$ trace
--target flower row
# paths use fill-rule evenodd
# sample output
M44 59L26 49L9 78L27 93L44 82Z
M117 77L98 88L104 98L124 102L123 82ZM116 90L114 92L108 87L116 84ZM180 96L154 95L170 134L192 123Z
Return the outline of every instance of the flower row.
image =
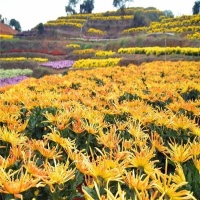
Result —
M33 71L30 69L0 69L0 79L5 78L11 78L13 77L27 75L25 76L31 75Z
M186 36L188 39L195 40L195 39L200 40L200 33L198 32L196 32L192 34L187 34L187 36Z
M146 31L147 29L147 27L138 27L134 28L124 29L122 33L126 34L127 33L138 32L142 31Z
M51 61L44 63L41 64L41 66L50 67L54 69L58 69L69 68L73 66L74 62L73 60L62 60L58 61Z
M90 17L90 20L96 21L101 20L99 21L103 21L118 20L116 21L121 20L132 20L134 16L132 15L126 15L122 16L100 16Z
M28 52L38 53L42 53L52 55L65 55L65 52L57 51L59 50L54 51L42 50L35 50L29 49L31 50L19 49L12 49L8 51L0 51L1 54L6 53L19 53L26 52L30 53Z
M11 39L15 36L11 35L5 34L0 34L0 39Z
M69 48L80 48L80 45L78 44L74 44L70 43L72 44L67 44L66 47Z
M75 68L94 68L105 67L103 68L108 67L112 67L117 66L120 60L120 58L110 58L106 59L82 59L75 61L75 62L72 67Z
M20 76L16 76L8 78L0 78L0 87L6 86L9 85L13 85L17 84L26 79L28 78L30 78L24 75Z
M12 62L19 61L31 61L42 62L46 62L49 60L46 58L41 58L37 57L33 58L21 57L3 57L5 58L0 58L0 61Z
M104 51L102 50L100 51L98 50L95 54L96 57L109 57L114 55L116 53L112 51L111 50L109 51Z
M154 28L150 26L150 27L147 28L147 33L151 33L162 32L168 32L181 33L191 31L195 32L200 31L200 26L189 26L183 27L185 26L181 27L175 27L169 28L171 27L167 28L169 27L155 28L154 26Z
M96 16L101 16L104 14L100 13L87 13L83 14L79 14L69 15L57 18L59 19L57 20L62 19L87 19L93 16L95 17Z
M200 54L200 48L182 47L132 47L128 48L120 48L118 51L119 54L144 54L148 55L152 54L157 55L161 55L168 54L166 55L175 54L190 55L195 56L199 56Z
M66 22L59 22L53 21L55 22L48 22L44 25L47 26L70 26L80 28L83 26L81 23Z
M86 54L92 54L97 52L99 50L91 49L81 49L79 50L75 50L74 49L73 54L77 54L81 55Z
M80 19L74 18L70 19L64 18L58 18L57 20L47 21L51 23L57 22L55 23L66 22L80 23L82 24L88 20L84 19Z
M173 24L175 22L177 22L177 26L178 24L185 25L188 23L189 24L198 24L200 21L200 15L198 14L196 15L186 15L178 16L174 18L166 18L162 19L161 23L162 22L163 23L167 23L169 22Z
M89 28L87 32L90 34L95 34L102 35L106 35L106 31L104 31L97 29L93 28Z

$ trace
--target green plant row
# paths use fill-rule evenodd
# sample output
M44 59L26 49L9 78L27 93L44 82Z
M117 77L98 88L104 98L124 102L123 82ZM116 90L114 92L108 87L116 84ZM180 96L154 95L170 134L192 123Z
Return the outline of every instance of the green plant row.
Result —
M33 71L30 69L5 69L7 70L3 69L0 69L0 78L10 78L23 75L31 75Z

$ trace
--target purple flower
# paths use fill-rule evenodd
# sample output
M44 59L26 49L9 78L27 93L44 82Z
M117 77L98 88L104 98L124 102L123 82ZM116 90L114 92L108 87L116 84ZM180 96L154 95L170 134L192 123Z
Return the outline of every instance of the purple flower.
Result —
M26 76L16 76L18 77L6 78L0 78L0 87L7 85L11 85L16 84L25 79L29 77Z
M75 61L71 60L62 60L58 61L49 61L45 63L42 63L41 66L50 67L54 69L59 69L68 68L72 67Z

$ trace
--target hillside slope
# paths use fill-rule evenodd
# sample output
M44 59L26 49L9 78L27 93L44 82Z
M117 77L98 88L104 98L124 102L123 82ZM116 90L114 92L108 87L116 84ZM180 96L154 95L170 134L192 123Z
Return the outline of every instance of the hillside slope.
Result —
M18 33L19 32L13 29L9 26L5 24L1 23L0 24L0 34L13 34L11 35L16 34Z

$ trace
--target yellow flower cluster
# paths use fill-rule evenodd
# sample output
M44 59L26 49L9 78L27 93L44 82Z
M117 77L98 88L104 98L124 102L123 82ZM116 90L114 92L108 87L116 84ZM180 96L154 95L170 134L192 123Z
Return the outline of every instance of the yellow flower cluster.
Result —
M58 18L57 20L64 19L68 19L66 20L71 19L78 19L76 20L81 19L87 19L91 17L96 17L104 15L101 13L86 13L84 14L78 14L63 16Z
M80 23L66 22L59 22L53 21L55 22L49 22L45 23L45 26L71 26L79 28L83 27L82 26L82 24Z
M151 23L147 30L148 33L159 32L164 32L162 31L169 32L181 33L185 32L190 31L196 32L200 30L200 28L198 25L198 24L200 20L200 15L190 15L186 16L182 16L173 18L164 18L160 21L162 22L151 22Z
M167 32L180 33L191 31L196 32L196 31L200 31L200 27L196 26L186 26L188 27L182 26L184 27L176 27L166 28L168 27L164 28L153 28L151 27L147 28L147 33L157 33L162 32L160 33L164 32Z
M200 48L184 47L160 47L156 46L154 47L138 47L122 48L118 49L118 53L121 54L144 54L148 55L152 54L156 55L160 55L169 54L167 55L174 54L191 55L195 56L199 56L200 54Z
M131 28L123 30L122 34L123 33L124 34L137 32L144 31L148 30L147 29L147 27L138 27L136 28Z
M38 195L43 191L43 187L48 186L50 195L68 194L69 189L65 186L69 180L72 185L82 175L85 184L83 188L84 198L92 200L101 199L125 199L126 187L130 194L138 199L187 199L196 200L193 193L194 188L188 182L186 167L189 162L190 177L196 167L195 175L198 180L200 169L200 129L198 123L200 108L200 101L198 97L194 100L184 99L184 93L193 91L200 92L200 62L162 62L158 61L150 63L143 63L140 67L133 65L126 67L113 67L84 70L69 71L68 75L62 76L58 75L46 76L40 79L30 78L14 86L8 86L0 89L1 96L0 103L0 140L1 144L0 171L1 182L0 193L13 195L13 198L23 199L23 194L29 192ZM39 126L48 130L41 139L34 139L26 136L31 120L36 120L34 111L35 107L46 110L38 117L44 119ZM166 139L168 132L176 137ZM155 103L166 104L164 108L155 105ZM52 113L48 108L56 108L56 112ZM94 199L90 192L91 191L98 196ZM193 118L187 115L187 111L193 114ZM112 190L113 186L117 181L117 188ZM189 136L195 136L189 140L185 141ZM73 134L73 140L68 137ZM168 172L168 166L173 166ZM104 187L104 192L98 189ZM157 160L162 156L163 160ZM85 145L85 149L80 146ZM87 138L83 139L86 134ZM92 146L96 142L96 146Z
M67 43L66 48L80 48L80 45L78 44L68 44Z
M133 15L126 15L122 16L96 16L90 17L90 20L95 20L93 21L98 20L103 21L118 20L116 21L120 20L125 19L123 20L128 20L133 19Z
M87 54L93 54L98 50L92 49L82 49L78 50L75 50L74 49L73 54L80 54L78 55Z
M146 9L142 7L132 7L128 8L125 8L124 11L126 15L129 15L134 14L138 12L143 13L150 13L154 14L163 15L163 12L159 10L155 9L150 9L148 8Z
M109 58L107 59L82 59L75 61L75 62L72 67L75 68L97 68L101 67L99 68L112 67L117 66L120 60L120 58Z
M93 28L89 28L88 31L89 34L93 34L102 35L106 35L106 31L104 31L97 29Z
M0 39L12 39L14 36L13 35L1 34L0 35Z
M64 19L62 18L60 19L58 19L54 21L48 21L50 22L54 22L58 23L62 22L66 22L79 23L83 24L83 23L87 21L86 19L81 19L73 18L69 19L65 18Z
M31 61L42 62L46 62L49 60L46 58L36 58L38 57L34 58L20 57L6 57L4 58L0 58L0 61L6 61L10 62L21 61Z
M190 24L194 24L199 23L200 19L200 15L198 14L196 15L186 15L178 16L174 18L165 18L161 21L164 23L171 22L177 22L181 24L182 25Z
M106 51L100 50L102 51L97 51L95 54L96 57L109 57L114 55L116 53L110 50L111 51Z
M196 32L192 34L187 34L187 36L186 36L188 39L195 40L195 39L200 40L200 32Z

